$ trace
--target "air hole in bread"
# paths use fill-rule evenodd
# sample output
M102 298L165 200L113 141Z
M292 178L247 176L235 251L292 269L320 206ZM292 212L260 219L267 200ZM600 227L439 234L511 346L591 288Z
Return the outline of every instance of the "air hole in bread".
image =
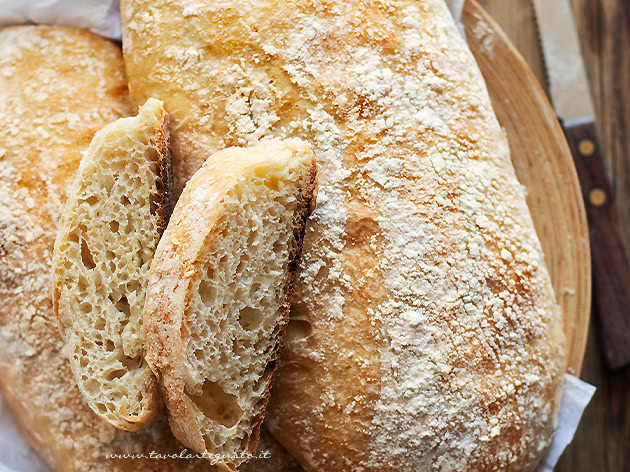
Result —
M79 276L78 284L78 288L80 292L85 292L87 289L88 283L86 278L82 275Z
M82 313L89 313L92 309L92 305L89 303L85 302L80 304L79 309Z
M145 152L145 158L150 161L153 162L157 162L159 158L159 155L155 148L151 146L152 147L147 147L147 148Z
M105 188L107 195L110 195L112 189L114 185L114 177L111 175L106 175L103 179L103 187Z
M124 233L127 235L131 235L133 233L134 229L131 219L127 223L127 224L124 229Z
M67 238L69 242L78 243L79 243L80 238L77 232L76 231L72 231L74 232L69 233Z
M250 232L248 236L247 245L247 247L252 247L258 244L259 235L257 229L253 228Z
M261 285L259 282L255 282L252 284L251 293L253 294L257 294L261 289Z
M121 333L124 332L125 329L129 322L129 319L124 319L120 320L120 329Z
M159 206L159 198L157 194L151 194L149 198L150 206L150 212L153 216L157 213Z
M99 200L97 196L93 195L84 200L87 204L92 206L99 202L97 201Z
M124 314L128 317L131 315L129 302L125 296L122 296L118 301L115 306L118 311L123 313Z
M136 293L141 290L141 284L136 280L131 280L126 284L125 288L127 293Z
M125 195L122 195L120 198L121 203L125 206L127 206L131 204L131 202L129 198Z
M112 220L109 224L111 231L115 233L118 233L119 229L120 226L118 221Z
M236 267L236 272L240 274L241 273L245 271L248 265L248 258L243 256L239 262L237 268Z
M88 269L94 269L96 266L91 252L89 248L85 239L81 239L81 258L84 266Z
M251 331L260 327L264 317L264 315L262 311L258 309L250 307L246 307L241 309L239 313L239 318L238 320L242 328L247 331Z
M276 241L273 246L273 250L275 254L279 257L286 251L286 242L282 241Z
M190 398L197 407L205 416L222 425L228 428L233 426L241 419L243 412L239 406L238 401L236 396L225 392L218 384L207 379L203 385L201 395L189 395Z
M308 321L299 319L291 319L287 327L286 336L286 341L289 342L297 341L297 340L305 338L311 335L312 331L312 325Z
M274 177L270 177L272 178L266 179L265 183L267 187L274 191L277 191L279 187L279 185L278 178Z
M116 379L118 379L124 376L126 372L126 370L122 369L118 369L108 373L105 377L106 380L111 382L112 381Z
M206 280L202 280L199 287L199 293L203 304L209 307L213 305L216 299L217 291L215 287L210 282Z

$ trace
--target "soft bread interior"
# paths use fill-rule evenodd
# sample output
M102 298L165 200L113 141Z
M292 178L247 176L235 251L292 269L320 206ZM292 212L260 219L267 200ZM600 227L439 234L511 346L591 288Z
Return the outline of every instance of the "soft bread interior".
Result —
M159 100L150 99L140 110L138 116L119 120L98 132L83 159L72 197L67 206L62 229L57 241L55 270L59 280L55 288L55 303L69 346L72 365L80 388L92 409L116 426L126 429L134 429L146 420L150 414L154 385L153 375L144 362L141 323L148 270L168 215L167 183L165 178L168 156L164 156L166 145L166 115Z
M313 192L315 171L313 154L308 144L291 139L292 148L278 141L239 151L250 153L255 162L223 197L221 214L207 241L207 257L194 286L192 300L184 316L184 326L188 331L186 349L186 368L191 375L186 392L193 404L207 450L219 454L229 454L248 449L253 426L260 423L269 389L279 342L286 325L288 314L288 291L295 265L296 256ZM247 159L246 156L227 153L210 158L216 167L222 166L216 159Z

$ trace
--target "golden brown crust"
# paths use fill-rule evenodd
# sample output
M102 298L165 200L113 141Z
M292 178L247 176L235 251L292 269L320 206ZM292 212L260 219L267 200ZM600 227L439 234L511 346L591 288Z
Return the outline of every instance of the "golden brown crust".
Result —
M173 120L174 159L181 186L207 156L218 149L271 137L299 137L312 143L319 161L321 197L305 237L303 258L285 347L270 405L269 428L307 470L531 470L551 439L559 402L565 353L562 322L522 190L512 170L507 142L495 118L480 74L441 0L347 1L166 1L130 0L122 2L125 54L132 99L139 102L154 94L166 102Z

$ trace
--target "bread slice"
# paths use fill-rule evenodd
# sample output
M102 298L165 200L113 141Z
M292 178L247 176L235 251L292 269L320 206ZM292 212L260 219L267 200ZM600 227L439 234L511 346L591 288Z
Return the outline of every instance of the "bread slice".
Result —
M297 139L265 141L252 148L229 148L212 155L187 184L175 208L171 222L158 247L152 266L144 313L147 361L159 379L173 433L186 446L200 453L209 453L225 470L233 470L255 451L274 372L279 347L288 321L289 301L306 222L315 202L316 178L315 158L309 145Z
M138 116L120 119L99 131L82 159L72 192L67 203L55 246L53 261L53 308L60 322L76 381L89 406L99 415L118 428L133 431L145 426L155 413L158 403L156 382L152 373L144 361L141 325L146 285L150 265L161 234L165 229L171 210L171 164L168 149L168 117L160 101L151 98L139 111Z

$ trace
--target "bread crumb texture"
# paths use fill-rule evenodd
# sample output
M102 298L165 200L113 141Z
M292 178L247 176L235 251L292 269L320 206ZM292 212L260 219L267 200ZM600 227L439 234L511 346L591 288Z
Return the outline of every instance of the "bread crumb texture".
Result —
M173 146L180 187L211 153L226 146L249 144L272 137L299 137L312 143L320 169L318 204L308 229L287 338L270 405L269 427L308 470L388 471L393 470L532 470L552 438L566 359L562 321L523 191L513 172L507 140L495 117L481 74L442 0L292 1L283 2L234 0L122 1L125 55L132 99L138 103L155 94L165 101L173 119Z
M168 150L168 118L160 101L151 98L140 109L137 117L122 118L108 125L97 133L83 157L63 217L56 241L53 259L53 307L59 319L68 347L71 365L80 389L92 409L115 426L128 430L134 430L146 425L156 412L158 403L156 382L143 357L142 313L150 263L169 215L169 190L166 176L170 175Z

